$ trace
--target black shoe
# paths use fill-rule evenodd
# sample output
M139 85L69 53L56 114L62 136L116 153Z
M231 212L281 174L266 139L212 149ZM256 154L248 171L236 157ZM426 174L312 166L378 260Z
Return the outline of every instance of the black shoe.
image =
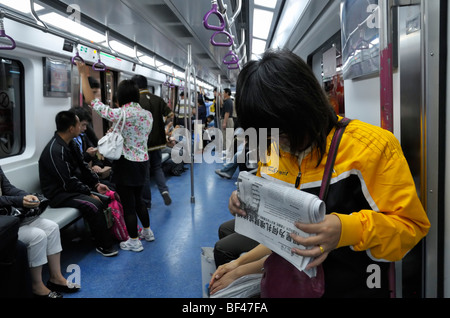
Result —
M162 194L164 201L165 205L167 206L171 204L172 202L171 198L169 194L170 193L166 191L165 190Z
M34 298L38 299L55 298L63 298L63 296L59 293L55 291L51 291L48 295L41 295L33 294Z
M81 286L80 285L69 282L68 281L67 285L62 285L56 284L50 281L48 281L47 284L47 286L50 290L58 292L67 293L74 293L80 290Z
M215 173L219 175L219 176L223 178L230 179L233 177L228 174L224 172L223 173L220 169L216 169L218 170L215 170Z
M97 246L96 251L106 257L110 257L115 256L118 254L118 250L113 248L114 247L108 248L98 247Z

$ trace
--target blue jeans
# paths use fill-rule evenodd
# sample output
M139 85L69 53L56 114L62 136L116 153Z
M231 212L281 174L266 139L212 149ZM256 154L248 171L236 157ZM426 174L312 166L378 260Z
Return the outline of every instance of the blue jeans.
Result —
M233 157L233 161L229 163L225 162L221 170L221 172L225 173L231 176L233 176L233 175L239 166L238 160L238 156L241 154L244 149L244 145L242 144L240 145L239 145L237 150Z

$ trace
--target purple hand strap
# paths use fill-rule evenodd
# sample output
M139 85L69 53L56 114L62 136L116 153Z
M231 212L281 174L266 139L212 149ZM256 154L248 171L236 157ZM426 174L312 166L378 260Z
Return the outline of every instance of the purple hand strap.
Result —
M83 63L84 63L84 61L80 56L78 51L74 57L73 57L71 61L73 65L77 65L76 62L77 60Z
M92 67L93 70L98 71L106 71L107 68L105 64L99 59L98 62L94 63Z
M14 50L16 48L16 44L13 38L7 35L6 36L5 30L0 30L0 38L6 38L10 40L11 41L11 45L9 46L0 46L0 50Z
M211 44L215 46L222 46L227 47L232 46L234 42L232 37L228 32L224 31L217 31L212 35L211 40ZM217 42L216 43L215 38L218 34L224 34L228 37L229 41L230 42Z
M231 50L230 51L230 52L224 56L223 63L227 65L233 64L237 64L239 61L239 59L237 55ZM231 57L231 59L228 59L228 57Z
M204 16L203 23L206 29L217 31L223 31L225 27L225 21L223 15L219 12L217 3L216 3L212 5L212 9ZM216 15L219 19L220 25L218 26L212 25L208 23L208 20L211 15Z

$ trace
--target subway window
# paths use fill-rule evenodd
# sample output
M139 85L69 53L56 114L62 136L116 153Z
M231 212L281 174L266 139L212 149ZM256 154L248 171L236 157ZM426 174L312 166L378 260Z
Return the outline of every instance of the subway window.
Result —
M0 57L0 159L9 157L21 154L24 150L25 146L25 118L24 95L24 68L22 62Z

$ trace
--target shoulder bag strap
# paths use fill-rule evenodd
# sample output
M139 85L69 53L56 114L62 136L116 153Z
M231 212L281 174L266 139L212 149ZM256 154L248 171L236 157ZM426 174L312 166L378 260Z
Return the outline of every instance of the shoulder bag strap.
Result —
M323 177L320 191L319 198L325 202L327 195L333 169L336 157L341 139L346 127L351 120L345 117L340 123L340 126L336 130L333 137L328 155Z
M121 134L122 134L124 127L126 123L126 113L125 109L122 108L122 122L121 131L120 129Z
M126 117L125 111L123 108L122 111L118 121L114 124L113 131L115 132L119 130L119 126L121 123L122 121L122 127L120 128L120 132L121 134L125 125Z

